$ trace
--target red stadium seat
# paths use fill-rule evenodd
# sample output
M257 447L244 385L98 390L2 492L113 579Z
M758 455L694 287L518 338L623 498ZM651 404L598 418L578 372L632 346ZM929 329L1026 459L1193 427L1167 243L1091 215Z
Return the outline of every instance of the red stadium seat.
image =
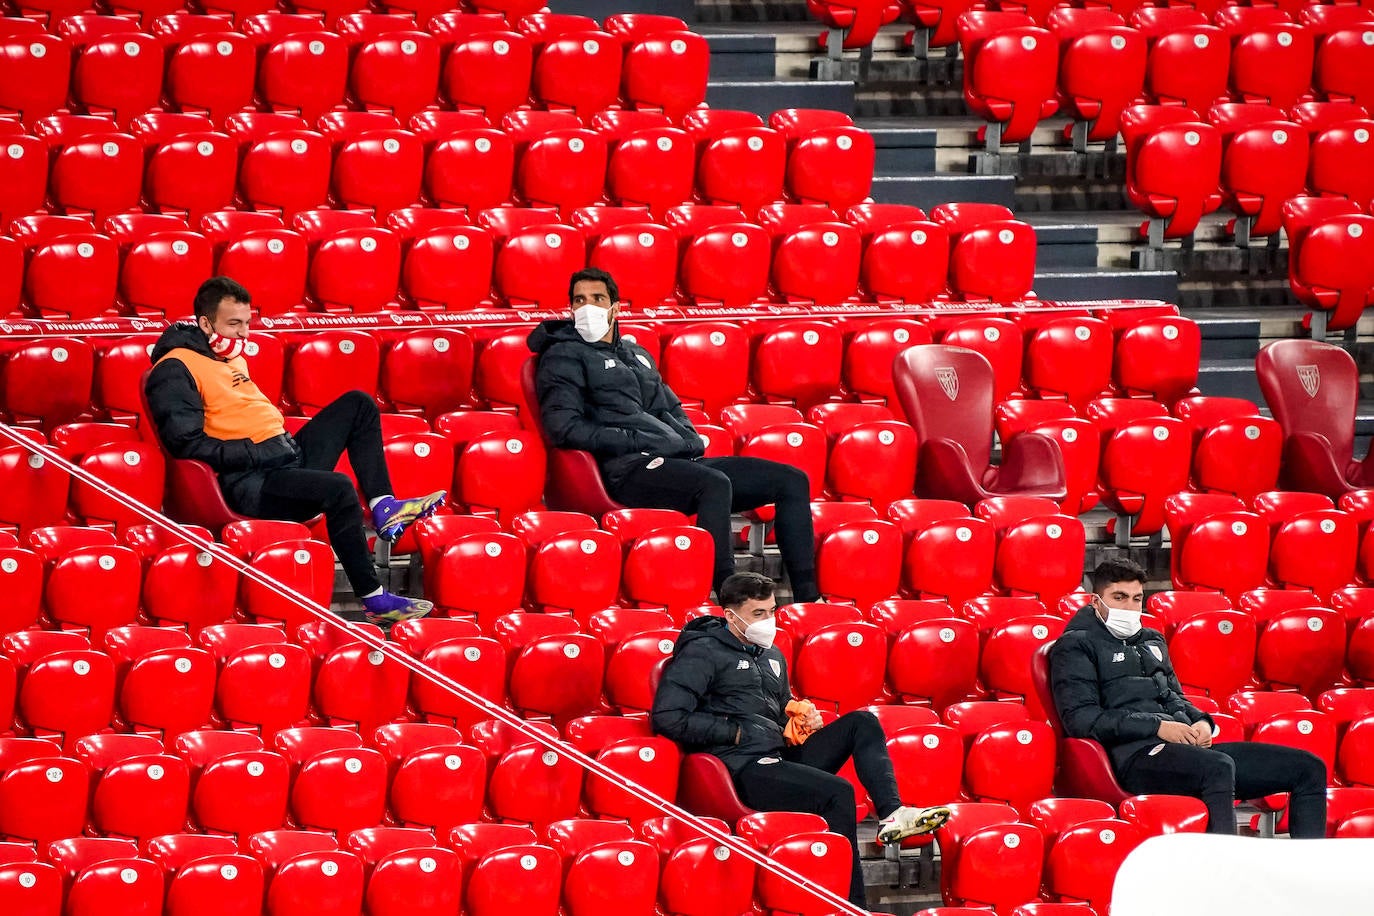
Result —
M10 422L27 425L40 423L49 428L73 419L89 408L94 358L92 346L76 338L48 337L20 345L9 352L1 370L5 389L5 406ZM40 467L41 457L34 454L29 463L35 470Z
M287 367L287 396L308 415L316 413L347 391L361 390L369 394L376 390L381 356L376 339L364 331L332 330L311 336L290 351Z
M493 639L471 636L441 639L430 646L422 657L425 663L446 676L457 680L479 696L495 704L505 704L506 656L500 644ZM429 722L455 723L465 728L488 717L488 711L464 699L454 699L449 691L434 686L424 679L416 679L412 693L416 709ZM457 797L444 796L462 812L482 805L480 789L474 799L465 794ZM461 787L469 787L472 779L483 780L485 773L476 776L465 770L461 777ZM427 795L418 792L413 798L417 811L423 810ZM422 816L416 813L411 819Z
M647 307L675 303L677 263L677 240L670 229L650 222L631 222L600 234L593 243L587 265L608 271L617 278L621 301Z
M143 147L135 138L124 133L107 133L103 135L67 141L56 151L48 177L48 185L54 204L62 213L73 214L93 213L97 221L122 211L139 209L139 197L143 189Z
M72 62L71 45L59 35L40 34L14 35L0 38L0 87L0 111L16 114L24 124L29 125L66 105Z
M491 128L470 128L448 133L435 143L426 159L425 186L429 196L441 207L465 207L472 211L503 205L511 200L515 171L515 148L508 136Z
M326 310L362 312L380 311L394 301L400 284L401 256L399 240L388 230L359 228L341 230L324 239L313 252L310 267L310 287L312 298Z
M762 127L743 127L723 131L701 141L697 174L698 187L702 198L710 204L739 206L747 213L753 213L766 204L781 199L786 166L787 152L784 138L776 131Z
M237 732L197 731L185 733L176 739L175 752L191 766L193 774L191 809L195 822L208 831L238 834L243 837L258 830L275 828L285 820L287 806L289 771L288 763L280 755L262 750L262 741L254 735Z
M808 0L807 7L812 16L833 31L833 35L823 34L823 40L833 57L839 57L842 49L864 48L872 43L880 27L895 21L899 12L897 5L883 0Z
M493 277L496 290L509 305L524 306L538 305L544 308L556 309L566 306L567 292L566 278L584 266L586 257L585 245L580 232L568 225L545 225L526 228L512 233L498 249Z
M749 377L750 336L738 325L722 322L700 322L676 333L665 342L662 364L663 379L685 404L702 407L709 415L718 415L721 409L729 404L745 400Z
M114 307L118 267L118 256L115 244L105 236L73 232L35 245L24 276L24 287L27 301L39 317L51 318L57 315L65 315L71 320L81 320L98 316Z
M413 204L419 199L424 166L424 152L421 142L408 131L371 131L342 143L336 151L332 179L334 193L341 206L353 209L373 209L378 215Z
M1163 417L1128 422L1105 436L1101 470L1103 503L1117 515L1116 536L1119 544L1124 544L1131 535L1155 534L1165 526L1165 501L1168 496L1186 489L1190 463L1191 442L1187 429L1181 421Z
M1035 232L1028 224L1015 220L1003 220L986 223L960 236L954 243L950 258L950 281L953 292L967 301L989 300L1002 302L1025 298L1031 294L1036 254Z
M1321 10L1314 7L1310 11L1313 15L1324 13L1331 16L1342 12L1361 16L1361 22L1338 25L1321 39L1317 50L1312 78L1312 87L1331 100L1349 100L1366 107L1374 103L1374 92L1369 80L1370 45L1365 36L1373 26L1366 12L1350 10ZM1310 32L1319 33L1318 27L1305 19L1310 10L1304 10L1304 22Z
M802 136L789 148L786 171L786 186L791 197L803 202L821 202L839 211L868 199L871 188L871 178L873 171L874 141L870 132L851 126L819 128Z
M741 818L735 827L741 839L780 863L805 874L815 883L834 893L847 893L852 852L847 840L823 829L824 824L818 815L786 812L757 812ZM790 881L768 872L759 872L756 888L757 897L766 910L780 910L784 912L807 912L818 905L811 894Z
M255 209L276 210L288 215L324 204L329 191L332 153L329 143L319 134L311 130L275 131L265 138L247 143L239 169L239 183L245 201Z
M320 115L343 106L347 88L349 48L346 41L335 33L302 29L299 33L276 36L262 36L257 85L264 103L270 111L296 112L312 124Z
M1282 202L1302 194L1308 170L1308 148L1306 132L1286 118L1280 109L1254 102L1248 104L1227 103L1213 106L1207 119L1222 132L1223 148L1221 175L1223 202L1238 216L1234 228L1238 243L1247 245L1251 236L1267 236L1279 230Z
M1362 254L1369 245L1370 218L1358 213L1352 202L1298 197L1289 200L1283 207L1285 230L1289 236L1293 253L1290 258L1289 283L1298 300L1314 309L1309 321L1315 338L1321 339L1326 331L1346 329L1354 324L1371 298L1370 288L1374 280L1366 275Z
M1308 97L1312 79L1314 56L1314 39L1312 33L1302 26L1283 23L1269 24L1251 23L1242 25L1238 23L1231 30L1232 43L1230 73L1230 85L1233 93L1240 101L1248 103L1265 103L1286 109ZM1219 17L1218 24L1226 27Z
M966 59L964 74L964 99L974 113L988 122L986 129L987 150L995 154L1003 143L1021 143L1029 138L1039 120L1054 114L1058 107L1056 96L1056 73L1058 65L1058 42L1052 34L1035 26L1030 17L1023 14L970 11L958 17L959 40Z
M1220 133L1200 120L1188 109L1157 106L1132 106L1123 113L1121 127L1127 151L1127 193L1133 204L1149 217L1141 230L1157 248L1166 239L1183 238L1192 235L1202 216L1218 208L1222 202L1219 187L1222 154Z
M461 536L445 547L440 557L434 580L433 600L451 615L476 615L482 621L494 620L496 616L519 607L524 585L525 551L522 543L512 536L501 534Z
M1170 405L1195 392L1201 348L1201 333L1196 322L1181 318L1147 318L1122 332L1115 342L1113 379L1115 383L1128 397L1147 396Z
M1043 717L1043 712L1033 687L1030 662L1039 647L1053 641L1063 630L1062 619L1043 615L1018 617L993 628L988 634L980 659L981 681L993 695L1000 699L1018 699L1025 703L1033 717Z
M162 870L154 863L135 857L136 847L123 854L110 848L88 852L81 846L101 842L88 838L59 841L49 848L49 853L54 863L70 883L67 889L65 911L72 916L116 912L154 916L162 911L164 888Z
M567 219L575 208L591 205L603 201L608 152L606 142L600 134L584 129L551 131L531 140L520 155L516 176L520 195L528 207L556 207Z
M551 110L570 109L585 119L595 112L613 105L617 101L621 79L622 60L620 43L610 35L599 31L575 31L566 33L543 44L536 53L531 83L532 95Z
M942 853L941 888L945 903L951 905L976 905L1006 909L1033 898L1039 889L1044 856L1044 843L1041 832L1033 826L1018 822L1015 810L1006 805L981 803L957 804L947 824L936 834Z
M361 910L365 881L363 865L357 856L339 850L333 837L312 831L271 830L255 834L248 841L248 850L261 864L268 877L264 909L274 916L296 911L304 907L323 913L342 915Z
M92 448L80 459L80 467L134 500L156 511L161 509L165 476L165 468L161 453L156 446L131 442L117 442ZM120 530L143 521L143 516L78 480L72 487L72 508L87 525L112 525Z
M1076 10L1059 6L1048 14L1046 25L1060 45L1059 84L1075 122L1072 129L1077 148L1084 152L1087 142L1115 140L1122 111L1141 95L1145 78L1148 50L1146 37L1135 29L1127 29L1121 17L1108 10Z
M418 31L398 31L379 36L364 43L354 52L349 73L349 87L354 98L366 109L388 111L403 121L422 109L436 107L440 68L440 49L437 41L427 33Z
M118 123L125 124L132 117L160 104L163 78L162 46L155 38L132 27L126 32L69 36L74 50L71 93L84 111L93 114L112 114Z
M993 398L996 403L1004 402L1022 389L1022 377L1025 343L1022 330L1013 321L998 317L959 319L939 339L944 345L964 348L981 353L993 367Z
M773 284L781 298L788 302L809 302L823 305L841 303L855 298L860 271L861 247L858 231L842 223L813 223L781 238L775 246L772 269Z
M120 287L123 299L129 308L140 314L150 313L152 317L188 317L196 289L212 275L212 254L210 245L198 234L190 232L160 232L135 244L125 255L121 272Z
M899 356L893 374L903 408L921 442L916 489L919 496L959 500L969 506L988 496L1019 493L1061 499L1065 496L1063 461L1053 440L1025 433L1004 444L1003 460L993 475L990 471L991 419L993 373L991 365L980 354L954 347L930 345L909 348Z
M1255 622L1245 614L1227 610L1213 610L1199 613L1179 623L1170 638L1170 656L1181 684L1188 688L1202 691L1219 701L1247 684L1251 675L1256 641Z
M310 687L310 663L305 651L296 646L263 644L217 650L212 632L222 628L208 626L200 635L201 643L217 657L221 665L216 685L216 705L219 715L229 722L259 729L264 735L299 724L307 715Z
M795 404L800 410L838 395L841 371L842 339L839 330L831 324L821 321L781 322L760 336L754 350L751 368L755 387L766 401Z
M465 36L454 44L446 59L441 79L442 92L457 108L481 110L493 124L510 111L528 105L533 59L531 44L525 36L509 31L491 31Z
M1224 32L1208 23L1205 15L1187 9L1169 9L1163 13L1153 9L1142 8L1132 15L1131 24L1144 32L1150 42L1145 85L1146 95L1160 104L1181 105L1196 112L1204 111L1227 94L1231 47Z
M1312 607L1276 615L1261 630L1255 656L1255 672L1259 679L1277 690L1297 689L1313 697L1334 685L1339 681L1344 654L1345 633L1343 623L1336 612L1321 608Z
M666 29L627 38L622 74L622 86L625 100L636 109L662 111L676 123L688 112L704 106L709 64L709 51L706 40L702 36L684 29Z
M615 143L610 153L605 178L607 192L612 199L624 206L647 206L655 213L691 199L695 176L695 149L690 137L680 130L670 127L652 127L634 131Z
M566 755L547 749L541 744L533 743L512 749L503 754L491 774L488 799L492 814L505 821L530 824L541 829L552 822L577 815L582 785L582 768Z
M769 240L764 229L745 223L729 223L706 230L685 242L679 277L683 294L699 304L710 303L739 307L755 304L766 298L769 270Z
M0 835L35 844L43 844L66 837L80 836L86 821L90 775L84 763L71 758L54 756L50 758L31 759L8 766L0 777Z
M493 512L503 520L539 505L542 498L545 477L546 453L537 435L524 431L517 433L486 433L472 440L459 454L455 479L456 499L467 505L470 511L480 514Z
M1046 871L1046 884L1051 894L1063 902L1086 901L1099 911L1106 912L1111 900L1113 883L1117 872L1125 858L1145 837L1133 824L1112 817L1079 824L1061 833L1050 850Z
M213 121L220 123L230 114L252 107L256 68L256 56L252 41L242 34L227 31L196 36L166 36L163 40L170 48L165 70L165 91L170 101L179 111L208 113Z

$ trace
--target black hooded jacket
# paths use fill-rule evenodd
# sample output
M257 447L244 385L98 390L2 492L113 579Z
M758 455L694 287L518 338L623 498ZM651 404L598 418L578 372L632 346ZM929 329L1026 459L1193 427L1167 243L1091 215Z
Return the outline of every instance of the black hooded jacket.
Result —
M1213 720L1185 699L1169 658L1166 641L1158 631L1145 628L1126 640L1111 635L1090 604L1078 610L1052 648L1050 658L1051 685L1055 704L1068 736L1095 739L1107 749L1114 767L1119 770L1134 754L1159 743L1159 722L1170 719L1186 724Z
M178 358L157 362L173 349L184 348L214 359L219 359L211 350L205 333L192 322L176 322L163 331L150 354L154 367L147 379L145 389L151 415L161 443L174 458L202 460L218 474L227 503L237 511L250 516L259 516L263 473L267 470L297 463L300 454L289 440L255 443L249 438L226 440L206 435L204 404L193 375Z
M721 617L707 616L690 621L683 629L658 687L650 719L655 732L678 742L686 752L708 752L722 759L732 772L760 757L780 753L786 746L783 734L790 695L785 658L775 646L765 649L739 641Z
M572 320L544 320L527 336L528 347L538 355L536 386L543 427L554 447L591 451L609 477L615 477L616 459L649 456L694 459L704 454L704 446L675 395L664 382L647 350L621 337L617 323L611 342L585 342L577 332Z

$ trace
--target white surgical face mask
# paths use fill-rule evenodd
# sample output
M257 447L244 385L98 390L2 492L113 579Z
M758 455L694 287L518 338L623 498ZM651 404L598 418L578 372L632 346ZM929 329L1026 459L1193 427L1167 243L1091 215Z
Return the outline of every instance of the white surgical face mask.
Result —
M754 645L766 649L772 646L776 633L776 619L771 616L763 619L747 622L742 618L735 614L736 619L744 626L744 639Z
M1142 626L1141 621L1142 611L1107 606L1104 601L1103 606L1107 612L1107 617L1104 624L1111 634L1120 639L1127 639L1139 632Z
M209 335L208 340L211 350L218 356L226 361L242 355L246 345L246 338L225 337L212 331Z
M580 306L574 310L574 324L577 331L584 340L589 343L598 341L605 337L610 328L610 309L595 305L588 304Z

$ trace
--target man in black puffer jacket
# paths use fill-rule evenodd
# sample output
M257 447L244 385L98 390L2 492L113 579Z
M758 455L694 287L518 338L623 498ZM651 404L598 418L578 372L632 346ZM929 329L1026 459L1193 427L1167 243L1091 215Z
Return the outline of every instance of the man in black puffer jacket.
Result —
M1234 800L1289 792L1289 834L1296 839L1324 837L1326 768L1320 758L1304 750L1257 742L1211 743L1216 730L1211 718L1186 699L1169 660L1167 644L1160 632L1140 627L1146 571L1130 560L1110 560L1099 565L1092 575L1092 602L1080 609L1051 649L1050 674L1055 704L1068 736L1095 739L1106 748L1119 782L1128 792L1178 794L1200 798L1208 806L1208 833L1235 834Z
M619 307L618 290L610 274L592 267L572 275L569 294L574 319L543 321L528 337L528 347L540 356L535 383L543 425L554 446L589 451L597 458L608 494L625 506L669 508L697 515L697 524L712 535L715 546L713 584L717 590L734 568L730 513L775 504L777 540L795 601L818 600L808 479L802 470L778 462L746 457L703 458L704 446L675 395L659 375L653 357L643 348L621 337L616 319Z
M872 712L848 712L826 726L814 708L803 714L802 729L810 733L801 744L790 745L784 736L790 695L785 657L773 646L775 602L773 580L757 573L738 573L727 578L719 590L725 618L709 616L695 619L684 626L657 690L651 715L654 731L678 742L686 752L708 752L720 758L730 771L743 803L757 810L811 811L824 817L830 830L848 838L854 853L849 900L862 907L867 905L857 843L855 795L852 784L835 774L850 758L880 817L877 833L879 842L888 843L938 829L950 816L947 806L920 809L902 806L882 727Z

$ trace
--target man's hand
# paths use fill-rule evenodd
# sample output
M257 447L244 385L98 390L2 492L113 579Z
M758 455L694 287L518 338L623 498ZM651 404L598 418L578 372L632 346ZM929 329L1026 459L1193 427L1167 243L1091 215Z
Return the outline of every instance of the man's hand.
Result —
M802 723L803 727L810 731L814 731L823 727L824 722L819 711L814 708L802 718Z
M1212 742L1212 726L1207 720L1203 719L1196 722L1191 726L1191 730L1196 738L1195 744L1204 747L1210 747Z
M1166 719L1160 722L1157 732L1158 737L1167 742L1172 743L1195 745L1201 744L1192 726L1173 720Z

